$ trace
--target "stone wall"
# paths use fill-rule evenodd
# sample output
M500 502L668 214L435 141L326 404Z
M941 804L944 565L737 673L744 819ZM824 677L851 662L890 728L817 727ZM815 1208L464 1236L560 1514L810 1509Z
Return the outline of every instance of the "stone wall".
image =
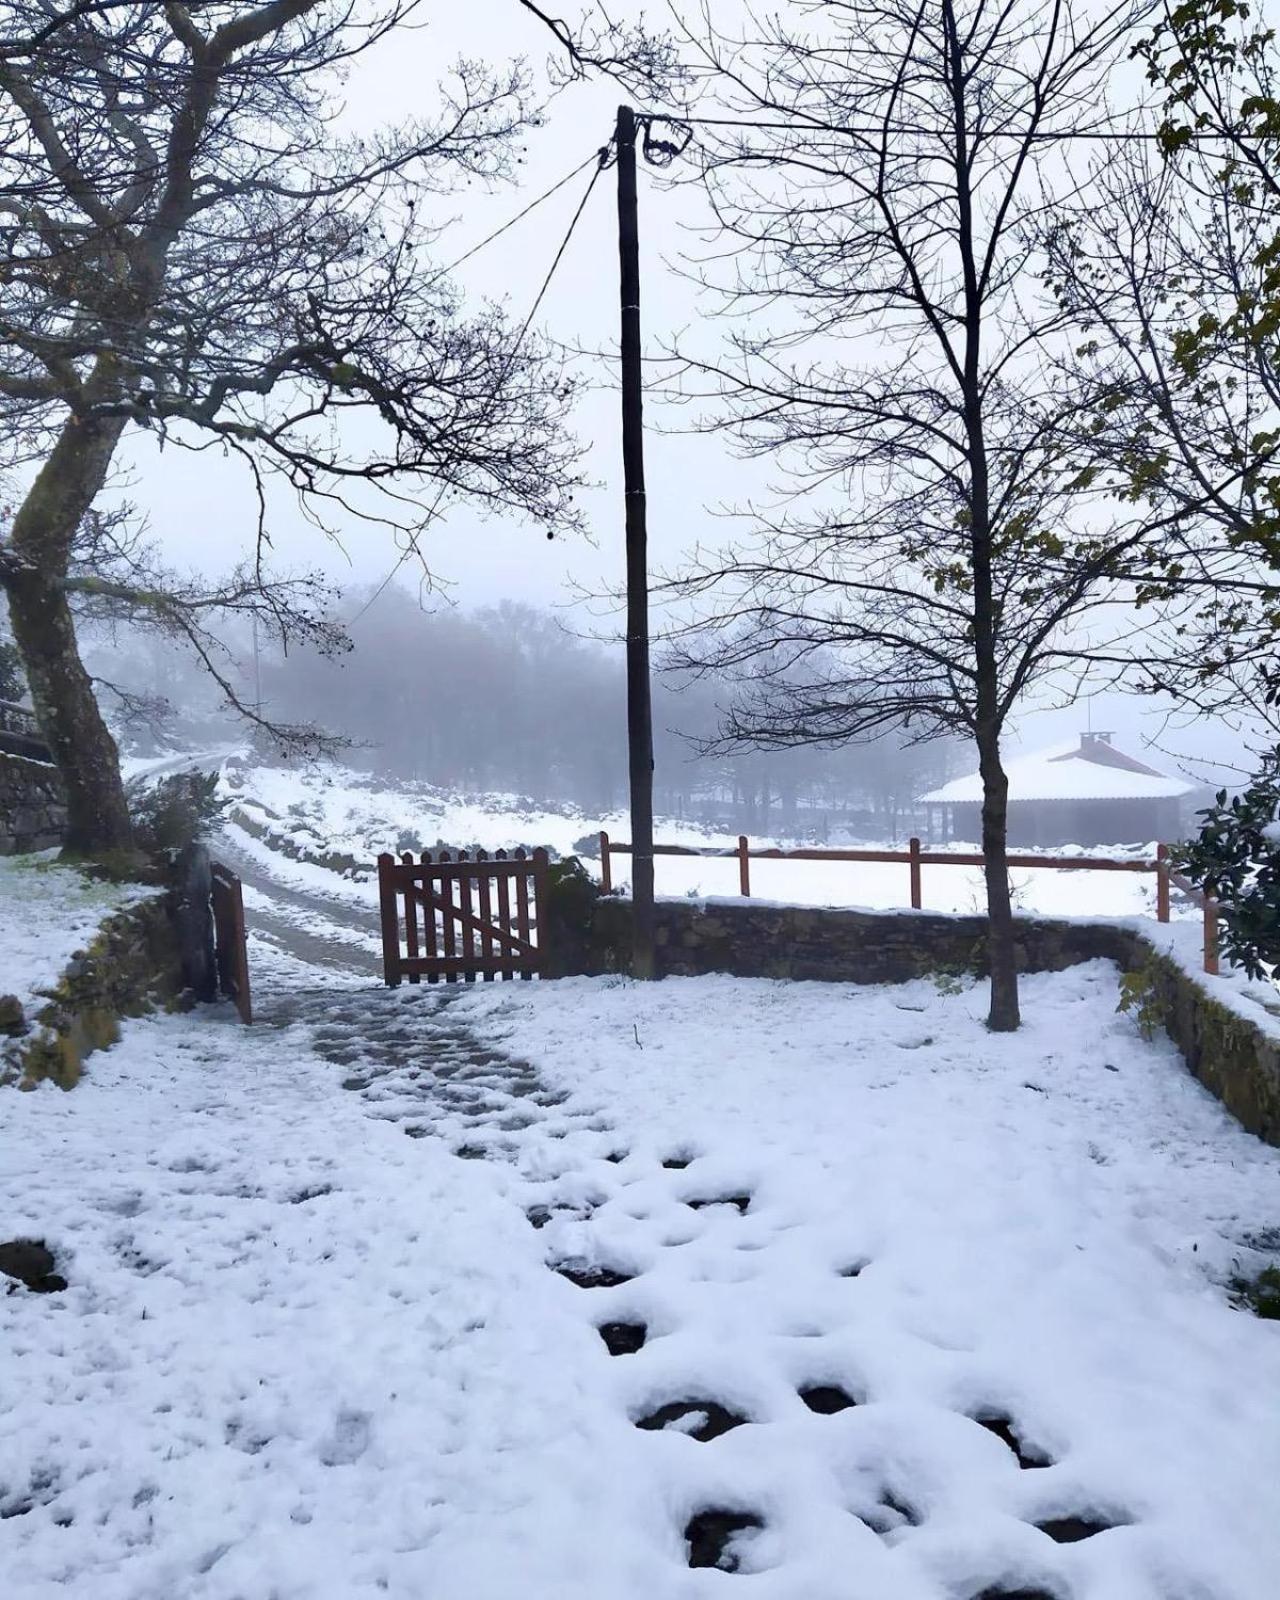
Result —
M660 901L656 908L656 965L659 976L729 973L735 976L890 984L929 975L986 974L985 918L905 912L882 913L725 901L700 902ZM1017 918L1017 957L1022 972L1054 971L1097 958L1114 961L1123 972L1133 973L1146 1019L1167 1031L1192 1072L1253 1134L1280 1146L1280 1041L1213 994L1214 979L1188 974L1134 929L1104 923L1088 924ZM624 898L598 896L571 872L554 883L548 941L555 976L627 971L631 936L631 903Z
M60 846L66 825L66 807L56 769L45 763L0 752L0 855L22 854Z
M182 1003L183 981L170 894L160 894L108 917L87 949L75 953L52 991L51 997L32 1019L8 1018L9 1031L15 1031L0 1058L0 1077L16 1078L25 1086L47 1079L69 1089L79 1081L85 1058L94 1051L117 1041L121 1018L140 1015L162 1006L173 1008Z
M932 974L983 974L986 970L986 918L907 912L882 913L728 901L697 902L659 901L656 908L656 964L660 977L724 972L739 976L864 983L892 983ZM593 974L627 970L631 936L631 903L622 897L584 897L553 926L551 943L557 971ZM1114 960L1126 971L1140 962L1141 937L1122 927L1018 918L1018 966L1025 971L1059 970L1098 957Z

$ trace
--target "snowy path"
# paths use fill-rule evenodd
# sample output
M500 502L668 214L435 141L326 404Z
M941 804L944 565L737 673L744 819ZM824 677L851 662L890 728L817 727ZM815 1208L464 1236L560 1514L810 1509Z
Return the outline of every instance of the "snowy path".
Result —
M367 930L358 914L262 872L253 960L262 1027L175 1017L134 1023L71 1097L45 1090L7 1102L0 1179L3 1234L48 1238L71 1287L60 1295L0 1295L0 1562L7 1596L107 1600L710 1600L732 1594L784 1600L1274 1600L1280 1560L1280 1330L1229 1308L1220 1281L1280 1219L1280 1155L1246 1136L1186 1074L1169 1045L1145 1045L1115 1009L1115 972L1101 964L1026 982L1027 1028L1013 1040L984 1033L979 993L698 979L641 987L610 979L383 992L357 970Z
M242 879L248 921L256 940L311 967L368 977L380 977L382 970L380 928L375 906L351 895L327 893L306 883L307 875L339 884L343 881L313 869L300 868L261 845L240 829L229 825L219 833L215 855Z

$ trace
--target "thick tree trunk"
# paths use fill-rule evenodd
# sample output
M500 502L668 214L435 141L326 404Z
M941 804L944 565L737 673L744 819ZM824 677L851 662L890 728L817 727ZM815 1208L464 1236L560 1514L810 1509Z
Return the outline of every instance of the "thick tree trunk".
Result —
M10 548L14 559L4 579L14 637L23 658L37 716L60 773L68 802L67 849L95 857L131 847L131 831L116 744L105 723L81 658L65 589L73 537L103 485L123 424L117 420L85 423L70 418L14 519Z

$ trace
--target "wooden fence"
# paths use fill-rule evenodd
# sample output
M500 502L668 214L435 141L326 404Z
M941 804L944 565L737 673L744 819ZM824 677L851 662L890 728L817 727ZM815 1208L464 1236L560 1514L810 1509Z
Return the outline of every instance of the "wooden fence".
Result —
M530 979L543 968L548 854L536 848L530 857L519 848L509 857L501 849L491 856L479 849L471 860L464 850L451 859L449 851L424 852L418 861L406 851L398 861L389 853L378 856L378 865L385 982L394 987L404 978L415 985L425 976L429 982L505 978Z
M923 867L928 866L985 866L981 853L936 852L923 849L919 838L910 838L907 851L818 848L751 848L747 836L739 836L736 848L726 849L671 845L654 845L654 856L691 856L738 859L740 895L750 897L750 860L796 860L841 862L900 863L908 867L910 905L915 910L923 909ZM1206 973L1218 974L1218 905L1171 869L1168 847L1160 843L1155 859L1119 860L1107 857L1053 857L1025 854L1008 854L1007 861L1010 868L1039 868L1067 871L1094 871L1154 874L1156 879L1157 919L1162 922L1170 922L1170 890L1175 886L1203 908L1203 962ZM599 833L602 890L612 892L611 856L632 854L631 844L612 841L606 831Z

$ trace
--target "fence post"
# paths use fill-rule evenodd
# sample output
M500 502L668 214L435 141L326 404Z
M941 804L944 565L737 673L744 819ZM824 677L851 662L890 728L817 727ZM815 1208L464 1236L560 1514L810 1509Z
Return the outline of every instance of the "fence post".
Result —
M1158 843L1157 850L1156 875L1157 879L1157 918L1162 923L1168 923L1170 919L1170 871L1168 846L1164 843Z
M385 852L377 857L385 984L390 987L398 986L401 978L400 965L400 945L395 886L393 881L394 857Z
M1204 971L1210 975L1219 975L1218 929L1218 905L1216 900L1206 894L1204 901Z
M738 850L740 889L740 894L744 897L750 897L751 892L750 887L749 851L748 838L744 835L740 835L738 839Z
M605 894L612 894L612 881L609 834L601 829L599 837L601 860L601 891Z
M910 896L912 908L919 911L922 907L921 860L921 840L914 836L909 839Z

